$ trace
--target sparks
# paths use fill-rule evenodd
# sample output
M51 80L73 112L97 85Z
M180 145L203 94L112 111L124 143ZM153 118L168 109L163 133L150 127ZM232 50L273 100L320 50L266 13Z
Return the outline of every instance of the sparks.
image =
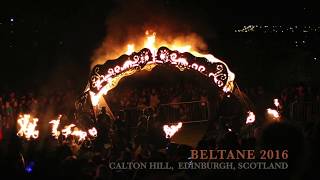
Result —
M172 126L165 125L164 124L163 129L166 135L166 138L171 138L182 126L182 122L180 122L176 125L170 125Z

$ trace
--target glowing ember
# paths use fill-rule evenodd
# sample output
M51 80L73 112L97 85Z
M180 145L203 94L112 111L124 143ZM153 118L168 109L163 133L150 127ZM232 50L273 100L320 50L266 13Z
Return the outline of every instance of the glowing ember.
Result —
M232 132L232 129L228 128L228 131L231 132Z
M75 127L75 125L73 124L72 124L65 126L65 128L61 130L63 131L61 131L63 136L65 136L66 139L70 134L71 136L72 132L71 128Z
M248 110L248 115L246 120L246 124L250 124L254 122L255 122L255 114L253 112L249 111Z
M60 118L63 116L61 115L60 114L57 120L52 120L48 123L52 124L52 136L54 136L57 140L60 134L60 131L58 131L58 127L60 122Z
M180 122L176 125L170 125L172 126L165 125L164 124L163 129L166 135L166 138L171 138L182 126L182 122Z
M31 120L31 116L28 114L27 114L22 115L24 116L20 115L18 120L17 121L20 127L20 128L17 134L18 136L22 137L24 136L28 141L31 138L35 139L38 138L39 134L39 130L35 130L36 126L37 126L38 118L32 118Z
M278 99L274 99L274 105L278 108L280 104Z
M267 113L273 117L274 119L278 119L280 116L277 110L272 109L268 108L267 111Z
M95 137L97 137L97 131L95 127L92 128L87 131L89 132L90 136Z

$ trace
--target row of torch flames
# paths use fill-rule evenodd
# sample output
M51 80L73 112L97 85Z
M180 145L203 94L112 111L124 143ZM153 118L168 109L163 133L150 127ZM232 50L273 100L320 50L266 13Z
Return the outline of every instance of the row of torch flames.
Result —
M275 105L276 109L269 108L267 109L267 113L269 117L270 118L275 121L280 121L280 115L279 111L281 108L280 104L278 99L274 99L273 101L274 103L274 107ZM255 115L252 111L248 111L248 115L246 120L246 124L253 124L251 123L255 122Z
M280 116L279 109L281 109L280 103L279 103L278 99L274 99L274 104L277 110L269 108L267 109L267 113L272 120L277 122L280 121ZM179 130L182 126L182 122L179 122L179 123L175 125L173 123L171 126L165 125L164 124L163 129L166 135L166 138L171 138L175 133L179 131ZM246 124L249 125L254 123L255 121L255 114L251 111L247 111L248 115L246 119ZM232 129L228 128L228 131L232 131Z
M267 113L271 118L271 119L275 121L279 121L280 119L279 109L281 108L280 105L279 101L278 99L274 99L274 104L277 110L269 108L267 109ZM171 138L182 126L182 122L177 123L179 124L174 125L174 124L170 126L166 125L163 126L163 129L166 135L166 138ZM252 111L248 111L248 115L246 119L246 125L251 124L255 122L255 115ZM232 131L229 127L228 131Z
M52 129L51 133L54 138L58 139L61 135L66 139L70 136L72 136L78 140L78 142L82 142L86 140L90 140L96 138L97 136L97 131L95 127L93 127L86 132L78 128L75 124L71 124L67 125L60 131L58 129L60 122L61 116L60 114L56 120L52 120L48 123L52 125ZM34 118L29 114L23 114L25 115L20 115L18 121L17 119L18 126L19 124L19 129L17 133L18 136L26 138L28 140L32 139L30 138L37 139L39 136L39 130L36 130L37 124L39 120L38 118Z
M52 125L52 130L51 132L53 137L57 139L62 135L66 140L70 136L74 137L79 141L77 142L82 142L86 140L90 140L96 138L98 133L95 127L93 127L86 132L78 128L75 124L71 124L67 125L59 132L58 128L60 124L61 115L55 120L52 120L48 123ZM28 140L32 139L30 138L37 139L39 136L39 130L36 130L37 124L39 120L38 118L32 118L30 114L19 115L17 122L20 127L17 134L18 136L26 138ZM166 133L166 138L170 138L174 136L175 133L179 131L182 126L182 122L180 122L175 125L174 124L170 125L164 125L162 130ZM268 115L274 120L279 121L280 119L279 108L281 108L278 99L274 99L274 104L276 109L267 108ZM248 111L248 115L246 120L246 124L251 124L255 122L255 115L252 111Z
M64 128L60 131L58 130L60 123L61 115L59 115L58 118L49 122L52 126L51 128L51 132L52 136L56 139L58 139L61 135L66 139L70 136L77 138L78 142L82 142L86 140L90 140L96 138L98 133L95 127L93 127L87 131L88 132L79 129L75 124L71 124L64 126ZM36 130L37 124L39 120L38 118L34 118L29 114L23 114L25 115L20 115L17 121L18 125L19 125L19 129L17 133L18 136L23 137L28 140L33 139L37 139L39 136L39 130ZM180 122L176 125L170 125L172 126L165 125L164 124L163 129L166 135L166 138L171 138L182 126L182 122Z

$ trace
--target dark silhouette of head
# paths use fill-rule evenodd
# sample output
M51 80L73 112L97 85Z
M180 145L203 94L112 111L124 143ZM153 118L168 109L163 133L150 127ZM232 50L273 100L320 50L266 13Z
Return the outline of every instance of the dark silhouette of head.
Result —
M284 150L288 150L288 160L289 170L290 176L297 173L297 170L301 169L301 165L304 157L304 138L302 132L299 128L294 126L290 124L279 122L281 123L274 123L269 125L263 129L261 136L260 143L261 149L267 149L280 150L280 151Z

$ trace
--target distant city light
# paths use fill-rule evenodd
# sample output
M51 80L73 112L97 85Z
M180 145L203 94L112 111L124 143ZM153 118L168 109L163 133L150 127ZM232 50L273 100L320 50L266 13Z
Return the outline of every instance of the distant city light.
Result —
M263 25L265 26L259 25L247 25L245 26L244 26L240 29L236 29L235 32L242 32L240 33L249 32L254 32L273 33L283 33L288 32L292 33L299 32L307 33L316 32L320 32L320 26L298 26L280 25L275 25L271 26Z

